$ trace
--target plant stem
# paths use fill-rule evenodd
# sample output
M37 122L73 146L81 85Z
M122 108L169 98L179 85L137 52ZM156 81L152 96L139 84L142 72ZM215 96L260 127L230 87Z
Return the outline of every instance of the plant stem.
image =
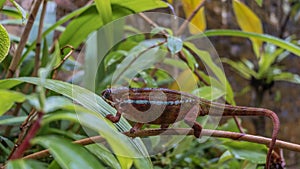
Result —
M16 52L12 60L7 72L6 77L6 78L10 78L13 77L16 70L19 64L23 50L25 46L27 41L32 27L42 0L36 0L34 3L31 13L30 13L28 21L23 32L21 37L20 42L16 50Z
M47 7L47 4L48 0L44 0L43 5L43 6L40 18L38 32L36 43L35 58L35 64L34 69L32 75L34 77L36 77L38 73L38 69L40 68L40 54L41 48L42 34L44 22L45 15Z
M30 140L35 136L38 131L40 127L40 123L43 116L43 114L42 112L38 112L37 120L35 121L29 130L23 141L20 146L16 148L15 152L13 153L9 159L10 160L21 158L26 150L30 147Z

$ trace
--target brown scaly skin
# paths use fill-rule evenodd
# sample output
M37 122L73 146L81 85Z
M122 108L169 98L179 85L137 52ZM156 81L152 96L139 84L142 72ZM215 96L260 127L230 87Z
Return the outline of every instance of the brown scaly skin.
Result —
M103 90L102 94L103 98L111 105L117 109L117 113L116 116L110 114L106 116L111 122L115 123L119 121L122 113L125 118L134 122L137 122L130 131L132 133L142 128L143 124L159 124L162 128L166 128L171 124L183 120L194 129L194 133L195 137L199 138L201 133L202 128L200 124L195 121L198 116L212 115L213 116L266 116L271 118L274 127L273 128L272 140L269 145L269 149L266 161L266 168L270 169L270 162L272 151L274 148L279 129L280 122L276 114L268 109L247 107L227 105L209 101L187 93L161 88L115 88Z

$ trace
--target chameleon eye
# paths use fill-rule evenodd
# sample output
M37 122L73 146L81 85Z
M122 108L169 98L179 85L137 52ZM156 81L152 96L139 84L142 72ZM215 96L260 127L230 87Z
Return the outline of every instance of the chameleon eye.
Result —
M111 90L109 89L107 89L102 92L102 96L104 99L111 100Z

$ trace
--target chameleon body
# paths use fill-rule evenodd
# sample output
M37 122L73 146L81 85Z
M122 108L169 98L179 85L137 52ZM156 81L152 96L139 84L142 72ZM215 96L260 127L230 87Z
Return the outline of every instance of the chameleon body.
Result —
M117 109L117 113L115 116L110 114L105 117L114 123L119 121L122 113L125 118L136 123L130 132L134 132L140 129L145 124L159 124L163 129L178 121L183 120L194 129L194 135L199 138L201 133L202 128L200 124L196 122L197 116L203 116L207 115L218 116L266 116L272 119L273 125L273 130L272 139L270 143L266 161L266 168L269 168L273 148L274 148L279 129L279 120L276 114L270 110L261 108L257 108L238 106L227 105L209 101L198 97L188 93L162 88L114 88L110 89L107 89L102 92L102 97L111 105Z

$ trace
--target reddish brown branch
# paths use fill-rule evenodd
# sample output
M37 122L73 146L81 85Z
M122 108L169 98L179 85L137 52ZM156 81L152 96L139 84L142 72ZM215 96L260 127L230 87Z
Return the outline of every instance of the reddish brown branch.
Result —
M40 123L43 116L43 114L42 112L38 112L37 120L35 121L29 130L23 141L19 147L17 147L15 151L9 159L10 160L21 158L26 150L30 147L30 141L36 134L40 128Z
M202 129L201 136L207 136L223 138L227 138L240 141L245 141L262 144L268 146L272 140L269 138L247 134L217 130ZM153 129L136 131L135 133L124 132L123 135L124 134L130 137L145 137L149 136L166 135L193 135L194 131L190 129L187 129L179 128L177 129ZM275 146L275 147L279 148L288 149L288 150L300 152L300 145L283 141L279 140L277 140ZM82 145L86 145L93 144L97 142L102 142L106 140L103 137L99 136L95 136L93 137L87 138L80 140L75 141L74 143ZM25 156L24 159L37 159L45 157L49 155L49 150L45 150L38 152Z

